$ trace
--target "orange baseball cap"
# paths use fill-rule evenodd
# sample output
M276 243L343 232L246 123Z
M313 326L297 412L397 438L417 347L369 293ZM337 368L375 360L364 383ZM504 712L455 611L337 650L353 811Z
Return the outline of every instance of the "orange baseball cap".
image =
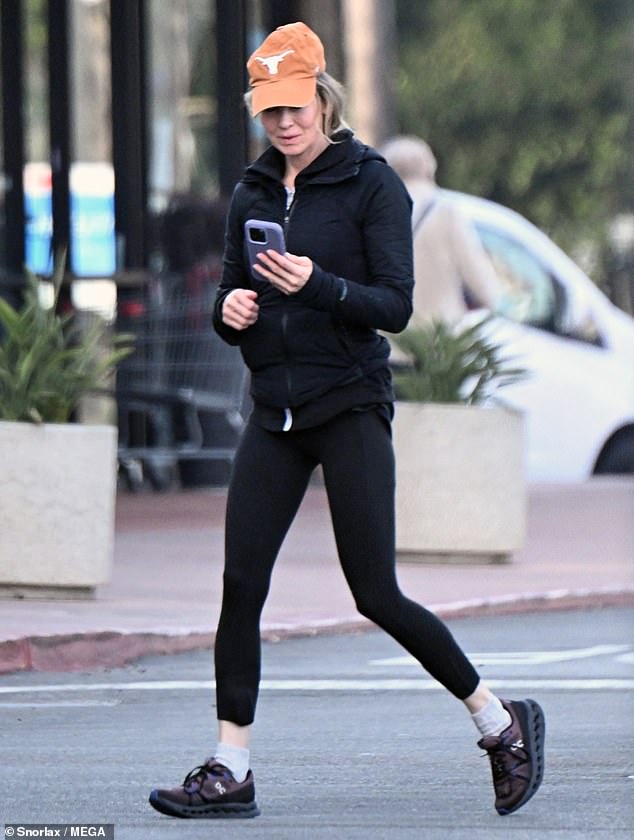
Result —
M252 94L251 109L254 116L266 109L277 107L304 107L315 97L317 76L326 69L326 63L323 44L315 33L301 21L279 27L270 34L248 60L247 67Z

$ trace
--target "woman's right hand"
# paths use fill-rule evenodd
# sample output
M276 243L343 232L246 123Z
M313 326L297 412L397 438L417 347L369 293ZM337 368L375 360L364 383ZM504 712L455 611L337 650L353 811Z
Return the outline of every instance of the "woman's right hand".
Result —
M259 314L259 307L257 303L257 294L254 290L239 288L231 291L224 300L222 308L222 321L228 326L238 330L244 330L256 322Z

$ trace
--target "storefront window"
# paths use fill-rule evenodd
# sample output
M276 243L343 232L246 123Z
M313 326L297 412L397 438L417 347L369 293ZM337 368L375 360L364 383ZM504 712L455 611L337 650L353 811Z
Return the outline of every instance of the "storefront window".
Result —
M114 208L114 182L111 147L111 112L108 1L104 0L72 0L69 4L70 25L69 42L71 61L70 97L72 118L70 187L71 199L71 269L76 277L101 277L111 275L115 270ZM26 7L25 25L26 31L26 160L24 177L26 217L26 263L35 273L48 274L52 268L51 245L52 221L47 44L46 4L41 0L32 0Z
M169 4L156 0L151 0L148 5L149 62L150 164L150 206L155 211L163 211L174 194L190 193L213 195L216 189L215 102L213 94L215 87L215 28L213 16L214 4L208 0L174 0Z
M25 258L27 266L37 274L48 274L51 270L51 253L52 217L49 124L48 74L47 63L48 35L46 13L46 3L42 0L30 0L24 7L25 45L24 89L25 101L25 157L24 186L26 225L25 232Z
M101 277L113 274L116 268L116 256L114 224L114 176L112 160L111 98L109 4L106 0L72 0L70 47L72 59L71 86L72 118L72 135L71 146L73 158L70 175L71 204L72 272L79 277Z
M150 141L149 170L149 209L154 222L154 239L151 245L152 265L162 271L180 273L194 272L212 281L217 275L223 236L225 208L218 196L216 126L216 77L215 4L209 0L174 0L169 4L156 0L148 2L148 86Z

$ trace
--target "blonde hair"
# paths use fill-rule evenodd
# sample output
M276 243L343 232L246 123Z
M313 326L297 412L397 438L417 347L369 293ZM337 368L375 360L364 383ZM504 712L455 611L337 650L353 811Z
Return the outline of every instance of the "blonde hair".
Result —
M323 125L323 132L330 143L334 134L349 127L343 117L345 106L345 95L343 86L334 77L323 71L316 77L316 91L324 108ZM252 98L252 91L248 90L244 95L244 101L250 113L252 114L251 102Z
M345 95L343 85L324 71L317 76L317 93L324 106L324 122L323 129L324 133L329 140L339 131L350 128L343 116L345 108Z

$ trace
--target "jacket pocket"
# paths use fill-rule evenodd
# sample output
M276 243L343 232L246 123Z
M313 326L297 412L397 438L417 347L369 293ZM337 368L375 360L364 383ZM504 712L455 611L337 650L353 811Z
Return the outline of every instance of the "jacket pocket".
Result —
M356 360L341 324L333 319L329 313L312 310L300 310L290 314L285 338L289 355L298 362L335 368L347 368L354 364Z
M240 348L245 362L250 370L255 373L262 370L282 363L284 359L284 350L282 338L282 332L279 318L273 317L261 308L257 322L244 330L240 342Z

